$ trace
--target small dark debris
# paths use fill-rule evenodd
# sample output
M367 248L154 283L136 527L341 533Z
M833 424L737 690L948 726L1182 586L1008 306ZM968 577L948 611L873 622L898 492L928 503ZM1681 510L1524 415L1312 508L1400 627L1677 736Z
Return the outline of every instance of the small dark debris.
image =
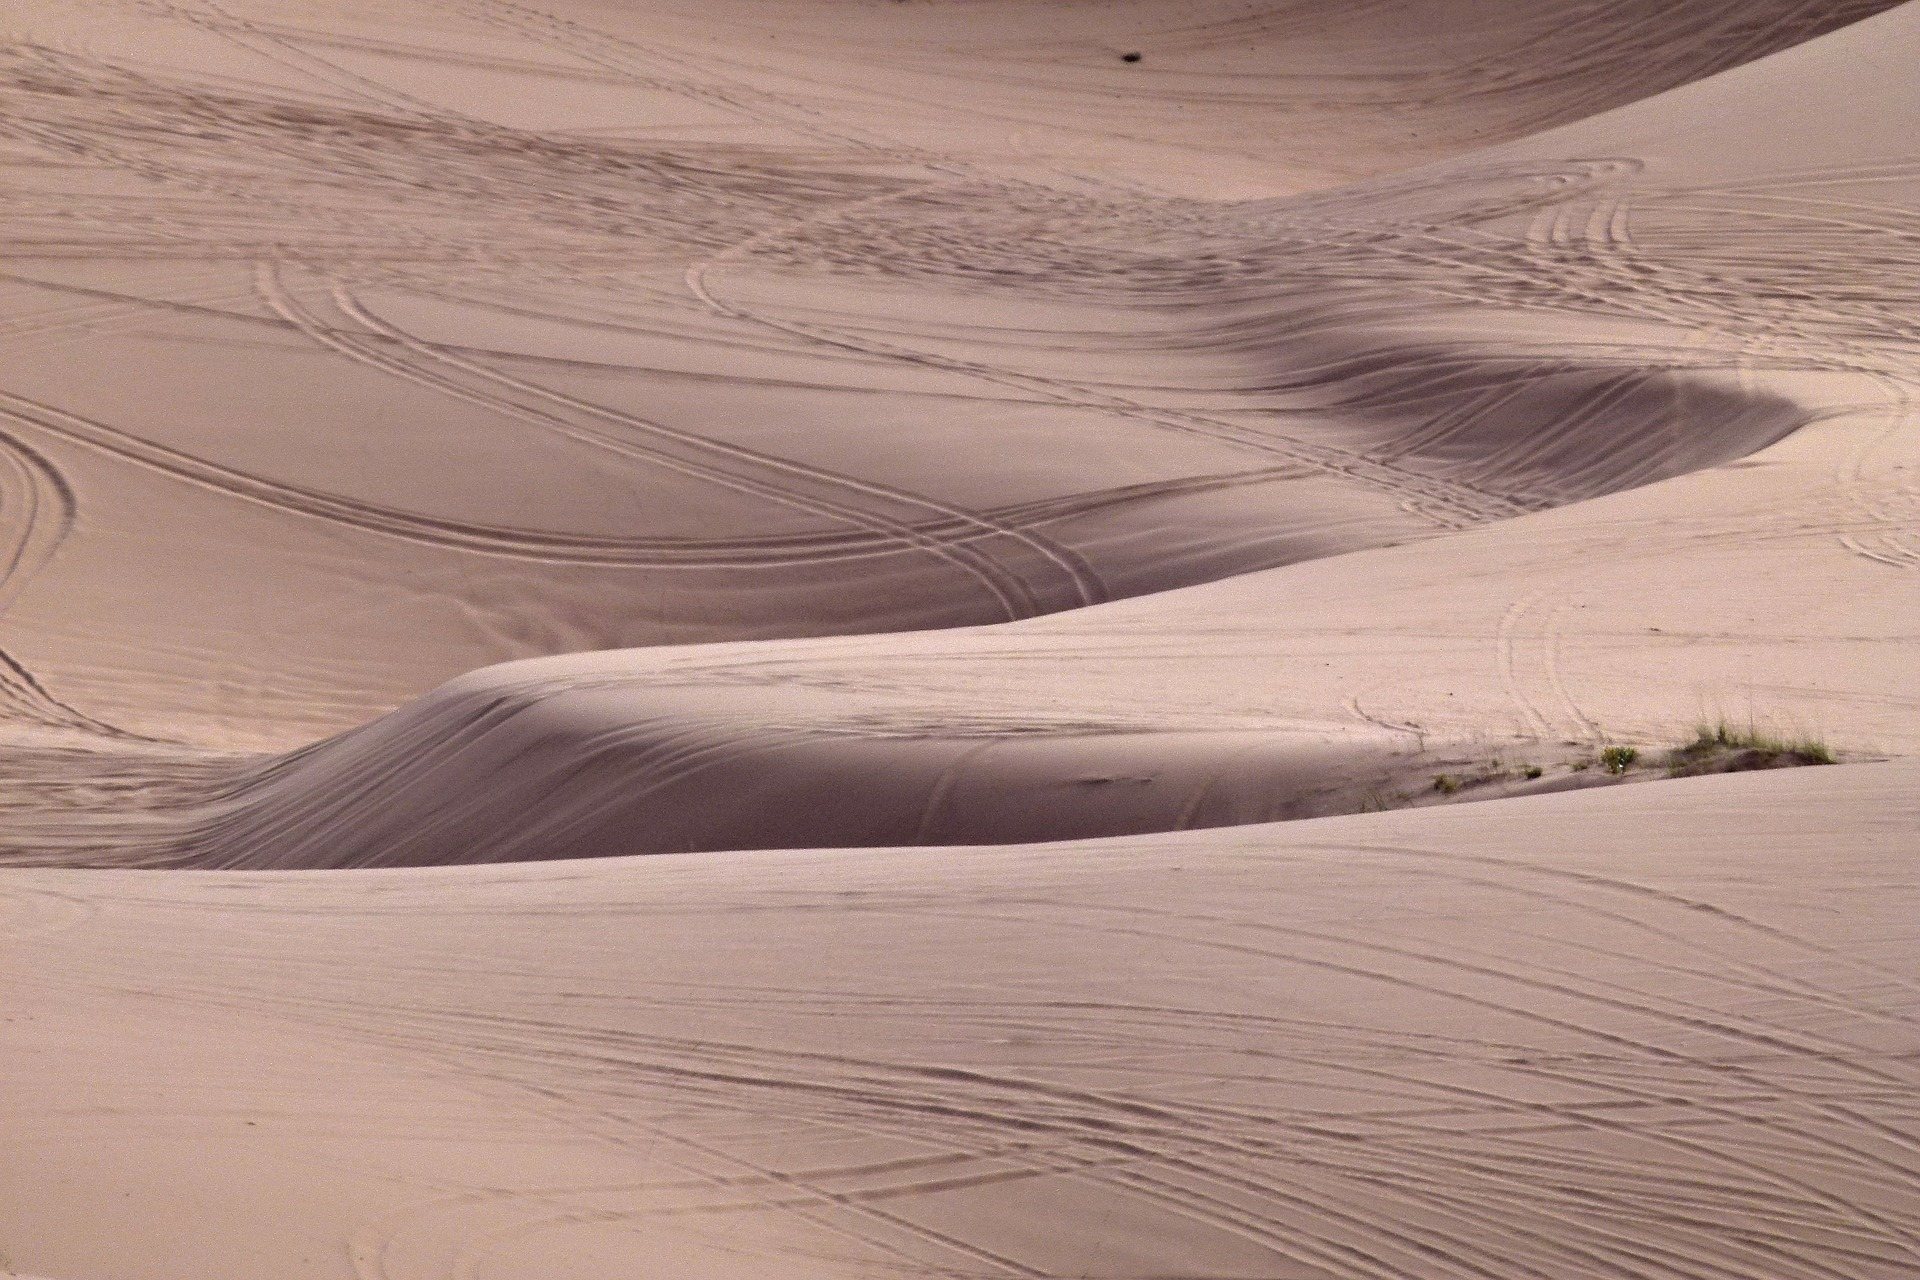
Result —
M1139 52L1126 52L1121 57L1122 61L1129 64L1141 62L1143 55Z

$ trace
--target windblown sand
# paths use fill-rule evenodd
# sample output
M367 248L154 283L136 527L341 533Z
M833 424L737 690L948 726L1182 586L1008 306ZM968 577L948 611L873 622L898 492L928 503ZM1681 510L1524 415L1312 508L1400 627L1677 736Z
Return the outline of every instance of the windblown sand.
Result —
M1347 4L1044 0L36 1L0 7L0 1275L65 1280L945 1277L1883 1280L1920 1274L1920 34L1920 5L1870 0L1376 0ZM1602 746L1638 746L1637 781L1704 720L1825 741L1842 765L1603 788Z

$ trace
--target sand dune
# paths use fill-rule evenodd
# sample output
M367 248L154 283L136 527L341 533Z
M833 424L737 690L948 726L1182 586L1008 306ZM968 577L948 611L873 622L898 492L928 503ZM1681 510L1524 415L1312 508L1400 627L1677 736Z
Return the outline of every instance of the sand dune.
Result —
M1920 1272L1915 1062L1920 753L1920 295L1920 7L1877 0L1374 0L1336 5L1205 0L717 0L53 2L0 14L0 1276L61 1280L1175 1276L1227 1280L1887 1280ZM1715 718L1830 744L1843 766L1655 782L1661 751ZM1646 767L1617 779L1594 766L1603 745L1638 745Z
M1920 9L1908 8L1758 64L1506 150L1314 199L1218 211L1268 252L1235 285L1187 284L1265 298L1178 311L1201 336L1132 338L1123 355L1170 347L1212 366L1183 393L1256 400L1264 410L1174 408L1168 388L1075 384L1143 435L1199 438L1276 459L1290 480L1345 490L1351 522L1371 503L1463 533L1113 603L1100 560L1065 542L957 536L1004 604L1031 607L1038 583L1088 607L996 627L853 639L581 653L473 672L377 723L242 776L214 802L177 811L145 844L120 841L107 860L271 867L397 865L729 848L1054 839L1295 817L1401 801L1443 773L1531 762L1564 786L1601 741L1677 742L1697 720L1731 713L1818 732L1859 754L1920 748L1920 660L1911 635L1915 522L1911 244L1920 180L1904 156L1917 85L1895 71L1920 51ZM1825 102L1835 71L1883 64L1833 121L1799 130L1833 142L1810 168L1792 136L1742 137L1754 97ZM919 365L1046 390L1052 376L982 362L922 327L911 332Z
M325 875L16 871L4 878L9 1158L0 1162L0 1230L16 1263L55 1276L685 1276L1732 1277L1901 1277L1916 1267L1914 991L1920 986L1920 895L1912 855L1920 772L1905 763L1723 777L1441 809L1067 846L739 854Z
M4 417L10 488L47 513L9 583L4 647L67 711L22 694L42 723L90 716L138 734L278 750L354 725L458 673L499 660L625 646L998 622L1425 535L1735 457L1791 428L1794 414L1667 370L1426 324L1398 277L1451 275L1406 216L1472 224L1512 203L1535 208L1568 183L1609 191L1613 162L1570 151L1463 183L1389 179L1384 191L1290 204L1243 199L1396 168L1633 99L1860 18L1882 4L1316 6L863 5L832 22L807 6L535 10L511 3L256 5L32 6L0 69L8 173ZM1726 429L1597 458L1515 457L1506 444L1549 404L1614 405L1624 431L1652 431L1696 402ZM1491 263L1463 287L1511 292L1536 263Z

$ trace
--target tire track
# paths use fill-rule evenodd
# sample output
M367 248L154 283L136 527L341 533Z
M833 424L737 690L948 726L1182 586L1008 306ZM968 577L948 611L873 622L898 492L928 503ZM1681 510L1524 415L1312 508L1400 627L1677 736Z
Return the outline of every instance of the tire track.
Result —
M76 524L78 503L72 487L50 460L11 433L0 432L0 621L4 619L22 591L51 562ZM34 674L5 649L0 649L0 699L11 704L15 713L40 725L119 737L136 737L79 709L52 693Z
M1527 691L1519 670L1519 633L1524 620L1546 597L1544 592L1535 592L1516 602L1503 614L1496 629L1495 644L1495 661L1502 687L1524 718L1527 733L1538 740L1554 734L1554 726L1538 703Z
M702 463L702 474L724 475L769 497L821 514L833 514L867 533L910 541L942 559L957 555L975 576L996 581L1004 604L1033 611L1042 606L1019 573L964 546L959 550L919 535L914 527L850 505L859 499L876 500L913 509L969 530L977 539L1004 538L1050 563L1066 578L1073 606L1096 603L1107 598L1105 587L1089 564L1073 550L1050 542L1027 530L912 492L732 444L602 406L508 374L435 344L424 342L369 313L342 287L334 295L341 312L367 330L425 358L516 392L633 432L725 460L732 472ZM797 481L826 490L833 498L804 496L781 485Z
M1404 503L1406 509L1453 530L1526 512L1525 506L1334 446L1314 444L1270 430L1252 430L1212 416L1149 406L1083 385L929 353L812 324L772 318L717 297L712 287L712 259L696 263L687 273L688 288L717 313L784 332L807 341L864 355L888 358L921 367L970 376L1073 408L1097 410L1153 427L1201 437L1283 459L1285 465L1304 467L1378 491Z

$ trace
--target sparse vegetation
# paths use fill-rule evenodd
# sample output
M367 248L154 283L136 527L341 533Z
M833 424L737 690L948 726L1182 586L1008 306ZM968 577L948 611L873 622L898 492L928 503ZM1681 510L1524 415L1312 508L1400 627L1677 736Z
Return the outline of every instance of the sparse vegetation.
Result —
M1749 728L1743 731L1722 722L1698 727L1693 741L1668 753L1668 773L1674 777L1792 767L1835 764L1837 759L1826 743L1814 737L1784 738Z
M1490 753L1474 758L1431 759L1431 765L1447 764L1451 771L1429 774L1430 783L1423 787L1411 779L1385 778L1371 786L1346 793L1347 811L1372 813L1420 805L1425 794L1440 803L1538 792L1523 785L1552 776L1563 786L1582 785L1571 777L1598 769L1604 776L1580 780L1589 785L1697 775L1837 763L1835 752L1818 737L1777 735L1720 721L1698 725L1691 740L1671 749L1587 740L1580 750L1554 751L1543 758L1527 759L1527 753ZM1101 776L1083 782L1116 780Z
M1599 762L1609 774L1622 775L1638 760L1638 751L1635 747L1614 745L1603 748L1599 755Z

